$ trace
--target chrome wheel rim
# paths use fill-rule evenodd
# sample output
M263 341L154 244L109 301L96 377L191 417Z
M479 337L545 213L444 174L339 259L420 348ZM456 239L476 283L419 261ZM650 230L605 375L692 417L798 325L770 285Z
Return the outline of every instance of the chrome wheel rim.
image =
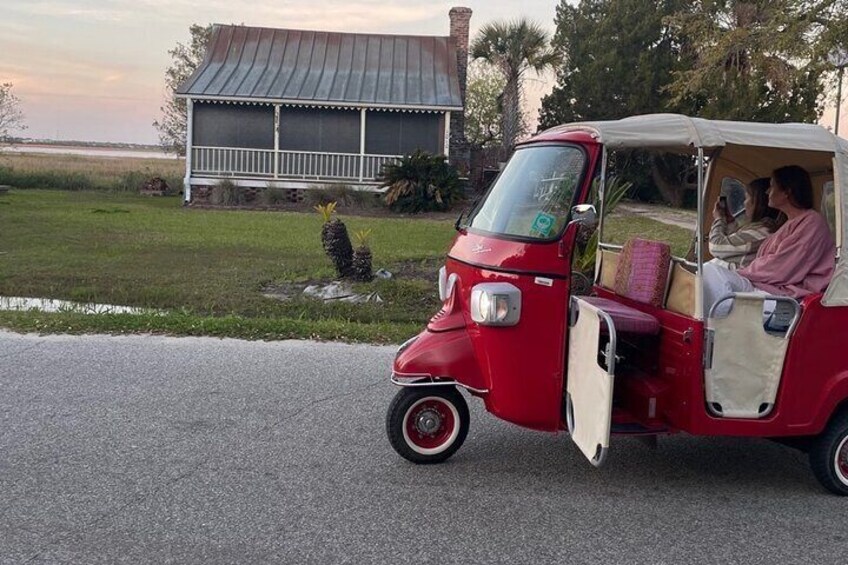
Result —
M422 455L437 455L448 449L455 441L459 434L460 424L460 419L458 411L452 403L443 398L435 396L430 396L418 400L407 410L402 423L403 437L408 446L414 451Z
M848 486L848 433L842 439L834 454L834 469L838 479L845 485Z

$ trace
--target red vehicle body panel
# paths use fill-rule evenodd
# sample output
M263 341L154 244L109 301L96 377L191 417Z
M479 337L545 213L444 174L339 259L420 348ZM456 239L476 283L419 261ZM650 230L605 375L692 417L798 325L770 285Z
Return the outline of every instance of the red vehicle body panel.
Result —
M555 431L562 427L561 413L571 267L569 262L578 227L572 224L557 241L531 242L462 231L457 236L446 260L447 273L459 276L454 288L454 295L414 343L395 360L394 373L399 376L432 373L431 377L451 378L468 387L488 391L482 396L489 411L500 418L533 429ZM521 322L514 327L495 327L478 325L471 320L469 303L473 286L483 282L509 282L522 292ZM425 361L423 351L438 344L470 344L471 351L462 356L455 355L452 348L437 354L438 360ZM580 134L587 157L587 172L596 169L600 151L588 135ZM577 200L581 202L588 196L592 174L586 173ZM461 314L464 318L464 329L457 329L456 317ZM477 365L477 371L467 368L472 358ZM446 356L462 360L449 364ZM548 279L539 284L537 277ZM428 364L438 370L426 370Z
M564 428L561 410L567 357L570 261L578 226L572 225L554 242L531 242L462 231L457 235L446 261L447 272L458 276L453 294L418 339L399 354L393 366L396 376L453 379L484 399L488 411L505 420L534 429L552 431ZM716 435L774 437L820 434L832 414L848 397L848 339L848 307L823 307L819 296L803 300L802 314L790 342L774 409L767 417L757 420L718 418L707 412L703 364L705 328L702 321L627 299L597 286L594 293L655 316L663 327L652 349L652 373L642 380L616 379L616 387L628 394L658 397L657 414L643 417L639 423L651 430L683 431L696 435ZM473 286L483 282L509 282L522 292L521 321L513 327L480 326L471 320L469 303ZM588 167L578 200L584 203L600 156L600 146L588 132L574 131L567 133L546 133L528 143L570 142L581 145L587 151ZM630 410L626 418L647 414L637 403L624 403Z

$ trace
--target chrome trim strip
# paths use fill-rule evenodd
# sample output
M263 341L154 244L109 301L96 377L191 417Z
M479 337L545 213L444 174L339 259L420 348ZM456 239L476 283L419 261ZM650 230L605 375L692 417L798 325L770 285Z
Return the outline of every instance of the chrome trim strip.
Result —
M617 336L614 324L611 316L601 309L597 308L597 313L603 317L607 325L609 336L609 341L606 352L607 360L607 373L611 376L615 376L616 353L617 347Z
M787 339L792 335L799 321L802 309L800 303L794 298L785 296L769 295L764 295L749 293L729 293L719 298L710 308L708 318L713 318L717 307L722 303L728 300L736 298L738 295L755 296L763 301L770 300L777 302L786 302L791 304L794 309L794 314L792 322L788 328L784 338Z
M690 261L684 258L683 258L672 256L671 258L671 262L695 268L697 268L697 263L695 262Z
M403 342L398 348L395 355L397 357L417 340L421 336L417 335Z
M599 243L599 248L607 250L620 251L623 249L623 245L614 244L608 243Z
M598 242L603 241L603 232L604 224L606 189L606 174L608 155L607 148L605 145L602 147L601 166L598 193L598 199L600 203L598 230Z
M700 296L696 296L696 318L703 318L703 308L705 295L704 291L703 276L703 268L704 220L703 216L705 204L704 152L703 147L698 147L697 156L697 207L696 238L697 244L695 250L696 251L695 260L697 264L697 276L700 281L699 285L696 281L696 290ZM700 303L701 307L697 308Z
M475 393L480 394L485 394L489 393L489 389L478 389L449 378L435 378L430 375L404 375L400 377L393 373L391 377L391 382L397 386L406 387L420 387L443 386L458 386ZM420 379L423 378L430 379L425 382L407 382L400 379Z

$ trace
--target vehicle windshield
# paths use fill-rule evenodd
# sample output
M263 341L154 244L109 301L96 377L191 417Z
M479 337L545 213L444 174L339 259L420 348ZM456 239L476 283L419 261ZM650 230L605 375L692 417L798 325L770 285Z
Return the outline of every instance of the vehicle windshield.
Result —
M585 162L585 153L575 146L550 145L523 148L516 151L483 202L478 207L468 224L469 228L496 234L541 240L548 240L558 236L566 224L576 188L580 185Z

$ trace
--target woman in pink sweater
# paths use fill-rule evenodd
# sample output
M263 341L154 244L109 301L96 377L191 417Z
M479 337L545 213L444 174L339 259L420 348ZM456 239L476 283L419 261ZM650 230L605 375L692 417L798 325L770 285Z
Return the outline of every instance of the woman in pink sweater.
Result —
M720 297L733 292L756 292L801 298L810 294L822 292L826 289L834 269L836 248L825 219L813 209L813 192L809 174L800 166L788 166L774 170L768 192L768 205L786 215L786 222L760 246L755 259L745 267L734 272L710 263L704 265L705 313Z

